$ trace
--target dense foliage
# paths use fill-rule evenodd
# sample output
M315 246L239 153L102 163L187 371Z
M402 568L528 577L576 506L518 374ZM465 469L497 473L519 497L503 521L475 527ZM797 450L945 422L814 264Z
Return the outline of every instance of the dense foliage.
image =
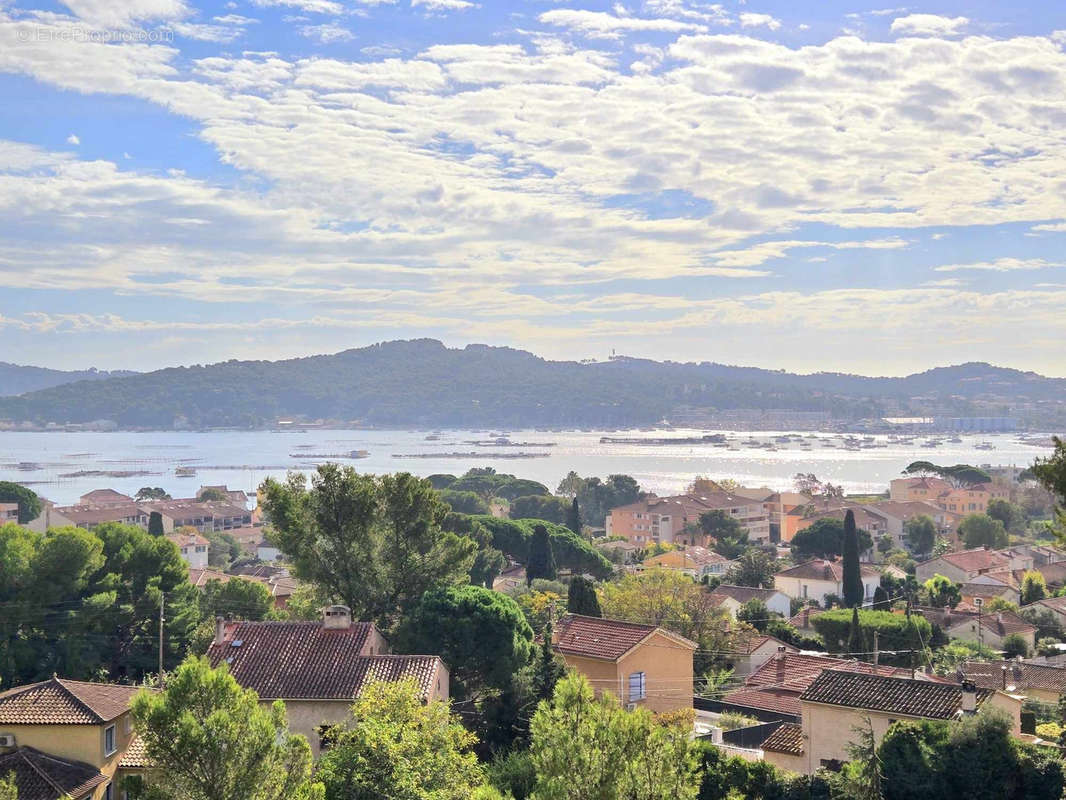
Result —
M41 511L41 502L39 497L31 490L19 484L0 480L0 503L18 503L18 524L26 524L40 515Z
M459 587L440 587L426 592L402 619L393 636L394 651L402 653L430 653L439 655L449 667L453 697L461 699L477 696L488 690L503 690L510 686L513 676L529 662L532 648L533 632L516 602L508 596L479 586L468 585Z
M974 513L967 516L959 523L957 531L966 548L988 547L990 549L998 549L1008 546L1009 538L1006 530L1000 521L982 513Z
M190 659L169 676L166 689L157 693L144 691L135 697L131 709L136 731L154 768L126 782L130 797L139 800L315 800L322 797L321 787L311 785L311 750L305 738L288 732L284 703L280 700L268 707L261 706L256 692L241 688L224 667L212 670L205 658Z
M199 620L198 591L187 582L188 570L176 546L165 538L152 537L139 527L107 522L91 532L78 528L59 528L40 534L10 523L0 527L0 677L4 687L43 679L54 674L83 679L137 680L158 669L158 618L161 599L165 595L167 614L164 645L165 664L168 669L181 661L190 635Z
M811 524L794 535L790 543L794 560L798 562L818 558L832 558L842 555L844 547L844 520L831 517L824 517L816 520ZM864 552L873 547L873 540L869 533L861 528L857 532L859 553Z
M292 560L296 576L315 583L350 607L357 619L383 621L423 595L430 587L467 582L478 545L473 539L441 529L449 510L429 483L406 473L378 476L358 474L351 468L325 463L313 474L309 490L303 475L292 473L284 484L268 478L261 487L264 505L273 525L272 539Z
M399 800L468 800L483 782L482 771L472 750L476 738L451 715L447 704L440 701L422 703L414 680L374 683L364 689L353 705L350 723L337 731L335 744L319 760L315 778L324 784L326 800L379 800L384 797Z
M492 545L524 565L528 560L530 543L535 525L539 524L544 526L550 536L554 558L558 568L571 570L575 573L588 573L599 579L607 578L614 572L611 563L594 547L565 526L534 519L507 520L489 516L480 516L472 518L492 533Z
M873 643L874 631L878 633L879 648L884 651L895 651L895 655L883 654L881 663L891 663L907 667L912 666L913 659L919 657L926 644L930 641L932 630L929 621L918 615L907 615L875 610L857 610L862 640L868 644ZM852 634L853 609L832 609L812 617L811 624L824 641L829 653L850 653L849 640ZM866 653L865 646L857 652ZM869 660L863 656L859 660Z

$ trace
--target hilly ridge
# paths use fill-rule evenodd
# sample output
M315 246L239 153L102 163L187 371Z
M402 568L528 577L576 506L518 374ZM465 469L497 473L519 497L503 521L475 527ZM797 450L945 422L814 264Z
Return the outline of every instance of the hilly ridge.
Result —
M281 417L325 419L379 426L523 427L546 426L613 427L654 424L680 407L714 410L745 408L826 411L841 419L864 418L889 413L939 413L992 415L1019 403L1047 414L1061 413L1066 381L977 362L934 369L900 378L821 373L806 375L712 363L682 363L623 358L592 364L547 360L521 350L477 344L451 349L434 339L387 342L332 354L276 361L232 361L67 383L0 400L0 418L29 424L64 424L111 420L125 428L214 427L264 427Z
M129 371L101 371L94 369L68 371L16 364L0 361L0 396L12 396L49 388L67 383L84 380L102 380L112 377L136 374Z

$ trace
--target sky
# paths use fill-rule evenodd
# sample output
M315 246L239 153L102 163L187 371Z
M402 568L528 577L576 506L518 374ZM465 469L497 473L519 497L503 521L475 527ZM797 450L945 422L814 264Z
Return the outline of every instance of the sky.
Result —
M1066 4L1044 0L931 2L888 8L855 0L629 0L63 0L0 0L0 360L62 368L141 369L241 358L275 359L342 350L396 338L434 337L454 347L476 342L517 347L556 359L605 358L608 354L750 365L804 372L831 370L895 376L947 364L979 360L1066 377Z

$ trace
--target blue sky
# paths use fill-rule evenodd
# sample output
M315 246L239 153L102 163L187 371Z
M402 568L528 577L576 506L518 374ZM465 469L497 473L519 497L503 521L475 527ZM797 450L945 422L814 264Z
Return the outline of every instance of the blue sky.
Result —
M64 367L137 368L330 352L387 339L433 336L453 345L480 342L521 347L552 358L602 357L611 351L662 359L709 360L795 370L902 374L942 364L981 360L1063 376L1066 326L1066 6L1037 2L940 2L895 7L848 2L639 0L629 2L420 0L70 0L52 3L0 0L0 307L0 360Z

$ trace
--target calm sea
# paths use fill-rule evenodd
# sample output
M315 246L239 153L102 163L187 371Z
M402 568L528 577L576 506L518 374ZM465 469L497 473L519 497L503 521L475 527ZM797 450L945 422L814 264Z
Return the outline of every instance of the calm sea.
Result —
M667 437L698 436L708 431L637 432L445 431L435 434L425 431L313 430L280 432L0 433L0 479L25 483L41 495L60 504L69 504L91 489L108 487L131 494L144 485L161 486L174 496L191 496L201 484L220 484L251 491L267 476L282 477L290 470L309 472L317 461L334 460L374 473L403 470L422 475L437 473L460 474L474 466L486 466L542 482L552 489L571 469L584 476L624 473L632 475L647 489L663 494L680 491L696 474L717 478L733 478L746 485L788 489L795 472L811 472L852 492L881 491L911 461L923 459L945 464L961 463L1026 466L1048 450L1018 442L1014 434L963 436L954 444L941 435L938 448L921 447L927 436L906 444L878 435L865 449L845 450L842 438L832 433L775 443L782 432L730 433L735 449L704 444L637 445L600 443L600 437ZM507 434L515 446L480 446L470 442L488 440L491 434ZM744 444L752 437L761 443L773 441L776 451ZM518 453L539 453L538 458L506 459L496 456ZM357 460L338 458L356 450L367 450L367 457ZM195 476L177 477L177 467L194 468ZM443 454L476 452L474 457L448 458ZM109 473L138 472L121 478ZM978 448L987 442L995 449ZM402 455L428 455L404 459Z

